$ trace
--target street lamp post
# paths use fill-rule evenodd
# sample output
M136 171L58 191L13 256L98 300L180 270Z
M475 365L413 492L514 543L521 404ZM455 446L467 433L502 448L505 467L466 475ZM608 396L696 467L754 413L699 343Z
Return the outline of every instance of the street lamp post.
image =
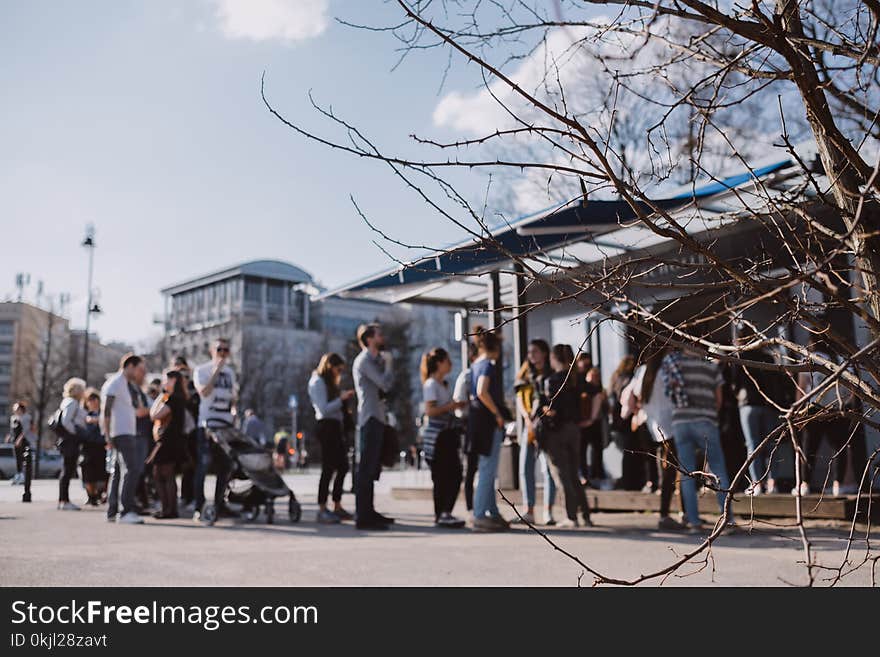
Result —
M88 366L89 344L90 320L93 312L100 312L95 303L93 306L93 267L95 243L95 230L93 225L89 224L86 228L86 235L82 245L88 249L89 255L87 305L85 332L83 347L83 380L88 382Z

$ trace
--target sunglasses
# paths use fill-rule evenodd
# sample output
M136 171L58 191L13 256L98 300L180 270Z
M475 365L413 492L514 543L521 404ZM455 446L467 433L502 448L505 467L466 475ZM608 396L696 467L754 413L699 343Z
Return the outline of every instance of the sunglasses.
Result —
M216 350L217 353L229 353L231 349L223 347L218 347Z

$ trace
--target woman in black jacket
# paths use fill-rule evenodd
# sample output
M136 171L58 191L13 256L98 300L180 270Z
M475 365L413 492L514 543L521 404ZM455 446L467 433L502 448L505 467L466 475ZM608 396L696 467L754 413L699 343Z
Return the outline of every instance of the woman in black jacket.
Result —
M100 424L100 394L97 389L91 388L86 391L83 401L83 407L86 413L85 424L80 436L81 452L81 471L82 479L88 498L87 503L92 506L96 506L106 498L107 475L106 468L106 441L101 431Z
M175 470L185 448L187 401L187 394L185 378L179 371L171 369L166 372L162 395L155 400L150 412L150 416L154 423L153 434L155 445L146 463L153 466L153 475L162 509L153 515L157 518L178 518Z
M592 526L586 495L578 474L580 443L580 405L579 392L572 375L571 368L574 353L568 344L556 344L551 351L550 362L552 372L545 381L544 413L541 419L543 426L539 432L542 449L546 450L550 458L550 468L557 485L563 488L568 520L560 523L561 528L578 526L578 512L581 512L584 526Z

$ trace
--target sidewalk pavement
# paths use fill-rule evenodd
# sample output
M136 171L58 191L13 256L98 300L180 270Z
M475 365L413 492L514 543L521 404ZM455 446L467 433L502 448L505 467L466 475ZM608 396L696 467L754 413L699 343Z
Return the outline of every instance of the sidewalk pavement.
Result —
M222 519L213 527L202 527L187 519L157 521L147 517L145 524L129 526L107 523L103 507L64 512L55 510L56 480L34 481L33 503L20 503L22 487L0 481L0 551L4 555L0 575L0 586L344 586L348 585L401 586L576 586L583 569L525 527L501 534L482 534L464 530L435 529L430 502L391 499L392 485L418 485L428 475L411 471L383 473L376 495L377 509L399 519L391 532L358 532L350 523L328 526L315 523L317 473L285 475L303 506L303 521L293 525L287 519L285 506L279 501L275 525ZM700 537L656 531L656 517L650 514L594 514L595 529L549 530L551 539L595 568L614 576L629 577L668 565L676 554L698 545ZM709 565L693 564L664 582L666 586L697 585L762 586L805 582L800 541L794 528L756 522L754 532L721 537L714 547ZM834 522L811 523L815 554L823 565L836 565L844 553L846 530ZM843 581L847 585L870 585L869 567L864 567ZM78 481L71 482L71 498L78 503L84 497ZM354 497L346 494L342 503L353 512ZM864 551L864 541L855 543L853 557ZM587 586L593 582L588 574L581 583ZM501 509L509 519L514 516L510 509Z

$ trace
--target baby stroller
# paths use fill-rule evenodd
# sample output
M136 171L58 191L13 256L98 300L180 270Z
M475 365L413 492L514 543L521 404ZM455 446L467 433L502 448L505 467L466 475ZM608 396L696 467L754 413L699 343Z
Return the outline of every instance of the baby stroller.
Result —
M276 497L287 497L289 518L291 522L299 522L301 515L301 506L274 467L271 453L247 435L230 425L224 424L206 428L209 438L213 439L230 461L229 480L227 484L226 498L227 502L241 504L245 520L254 521L259 517L261 507L264 509L267 523L271 524L274 519L274 501ZM218 517L215 505L206 504L202 509L201 522L212 526Z

